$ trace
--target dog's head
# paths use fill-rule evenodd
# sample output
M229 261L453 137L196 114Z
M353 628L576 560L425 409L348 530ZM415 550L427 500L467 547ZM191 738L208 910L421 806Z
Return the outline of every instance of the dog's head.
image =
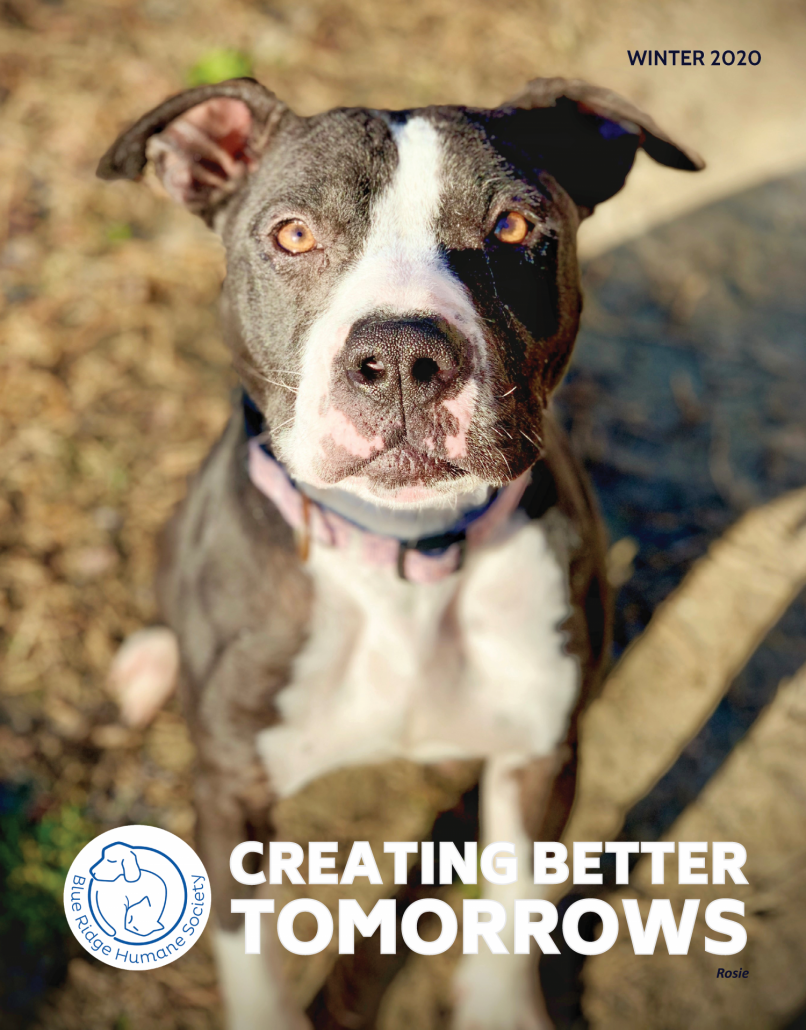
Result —
M140 878L141 872L136 856L133 850L125 844L118 842L104 847L101 858L90 870L91 876L98 881L109 882L116 880L122 875L127 882L135 882Z
M579 324L580 298L574 237L580 220L622 187L639 146L663 164L690 171L703 166L698 157L670 141L648 117L611 92L562 79L534 80L520 96L497 110L436 107L402 112L345 109L299 118L255 81L243 79L188 91L163 103L119 138L100 163L100 176L138 178L149 156L169 193L219 231L228 250L223 312L237 370L266 419L272 447L296 479L318 487L335 486L390 507L453 505L460 494L512 480L535 462L542 444L541 413L565 369Z

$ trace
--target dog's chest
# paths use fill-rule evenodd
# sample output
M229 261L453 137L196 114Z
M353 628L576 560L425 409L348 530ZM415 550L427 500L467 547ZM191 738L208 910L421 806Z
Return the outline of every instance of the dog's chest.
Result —
M413 585L398 579L391 570L376 570L351 558L347 551L315 547L309 565L317 588L310 637L295 663L290 681L276 699L282 721L259 734L258 746L276 791L286 796L321 774L343 766L401 758L424 762L497 755L530 756L548 753L562 739L578 688L578 663L565 652L561 624L568 613L566 569L549 544L542 522L513 522L501 540L469 554L462 572L431 585Z

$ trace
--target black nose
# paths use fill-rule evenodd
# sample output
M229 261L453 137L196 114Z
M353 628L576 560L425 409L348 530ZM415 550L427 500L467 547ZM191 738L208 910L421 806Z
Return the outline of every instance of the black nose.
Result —
M359 392L381 403L393 404L399 400L407 407L433 402L454 382L461 372L466 352L466 342L460 333L443 319L430 317L381 318L373 317L364 319L354 324L347 338L342 355L342 367L347 378Z

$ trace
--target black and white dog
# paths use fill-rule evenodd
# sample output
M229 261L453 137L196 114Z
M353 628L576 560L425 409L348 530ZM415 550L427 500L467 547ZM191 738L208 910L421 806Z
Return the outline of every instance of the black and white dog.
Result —
M618 96L578 81L534 80L517 98L495 110L443 107L397 112L350 108L299 118L256 81L241 79L192 90L168 100L121 136L100 163L101 177L138 179L150 157L169 194L221 234L228 254L222 318L245 398L166 531L158 589L171 636L146 634L137 640L137 663L169 668L177 640L185 708L197 747L197 842L212 881L220 975L231 1028L279 1030L310 1025L284 1001L276 976L245 952L239 916L232 916L229 854L240 841L272 838L272 802L337 767L404 757L424 764L481 758L481 839L512 842L526 871L533 839L557 840L574 796L577 716L597 684L607 653L609 622L603 534L586 482L546 409L570 359L581 307L575 240L579 222L622 187L639 146L664 165L695 171L702 161L667 138L651 120ZM456 982L455 1030L531 1030L549 1025L538 992L533 957L464 955ZM506 902L530 889L524 873L517 888L488 886L486 895Z

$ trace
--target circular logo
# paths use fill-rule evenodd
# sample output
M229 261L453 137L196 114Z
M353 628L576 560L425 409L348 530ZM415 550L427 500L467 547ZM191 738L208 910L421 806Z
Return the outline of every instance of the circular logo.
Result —
M84 948L102 961L117 968L136 969L154 968L171 963L195 944L207 921L211 906L210 887L205 868L193 850L182 839L167 831L146 825L132 825L104 832L83 848L70 867L64 890L65 912L72 931Z

